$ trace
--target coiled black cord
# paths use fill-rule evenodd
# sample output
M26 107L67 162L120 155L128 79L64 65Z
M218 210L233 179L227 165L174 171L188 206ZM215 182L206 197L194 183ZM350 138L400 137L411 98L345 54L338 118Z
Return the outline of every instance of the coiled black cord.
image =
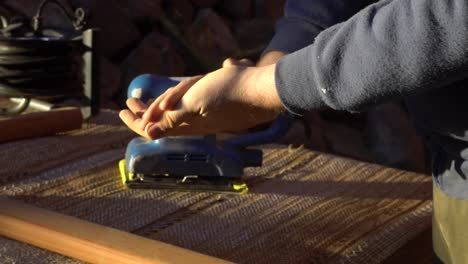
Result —
M16 97L29 98L35 96L80 96L83 92L83 63L82 56L85 50L80 38L82 23L84 16L83 10L76 12L73 17L58 1L46 0L41 3L30 25L22 21L14 21L10 24L5 18L1 18L2 26L0 38L0 97ZM66 38L62 33L51 30L42 30L41 25L41 14L47 3L54 3L65 13L75 29L71 38ZM9 112L6 110L0 110L0 114Z
M83 27L85 20L85 13L83 9L79 8L75 10L74 14L70 14L66 8L58 1L54 0L44 0L39 6L37 11L34 17L33 18L33 26L32 24L33 29L36 33L40 30L41 26L40 21L41 23L41 15L45 7L48 3L52 3L59 7L62 12L67 16L69 20L72 24L76 31L77 30L81 30Z

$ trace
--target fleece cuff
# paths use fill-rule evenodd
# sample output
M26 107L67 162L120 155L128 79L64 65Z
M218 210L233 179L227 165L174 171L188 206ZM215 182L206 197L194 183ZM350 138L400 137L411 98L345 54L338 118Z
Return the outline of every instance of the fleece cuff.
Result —
M313 70L314 63L310 61L314 59L312 54L313 50L310 47L301 49L284 57L277 63L275 71L275 81L278 94L283 105L288 111L296 115L303 115L306 111L318 110L325 107L326 105L323 99L324 94L328 91L321 89Z

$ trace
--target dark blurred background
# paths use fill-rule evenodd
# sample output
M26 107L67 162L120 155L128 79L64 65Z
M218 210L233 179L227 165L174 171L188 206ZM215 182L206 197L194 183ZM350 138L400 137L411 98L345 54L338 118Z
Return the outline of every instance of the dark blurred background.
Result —
M114 107L122 106L121 92L134 77L144 72L172 76L192 75L206 72L220 67L223 60L228 57L257 59L273 34L274 24L277 18L281 16L284 0L272 0L266 1L248 0L115 0L58 0L71 9L83 6L89 15L88 26L100 29L97 34L98 40L97 53L99 57L101 102L103 107ZM0 6L0 13L5 17L24 16L32 17L42 0L3 0ZM49 5L44 11L44 24L50 27L66 29L69 25L68 20L55 5Z
M136 76L143 73L151 73L170 76L183 76L205 73L220 67L226 57L257 59L273 35L275 22L281 16L285 0L112 0L58 0L72 10L78 7L84 8L89 16L87 27L98 28L96 53L99 71L99 89L101 108L120 109L124 107L126 89L130 81ZM286 144L301 145L316 150L418 172L428 173L429 162L426 147L416 133L414 128L402 102L398 100L375 106L363 113L351 114L343 112L325 111L310 114L297 119L289 133L280 142ZM9 18L20 16L32 17L42 0L3 0L0 4L0 15ZM44 12L44 25L65 30L70 27L69 22L57 7L50 5Z

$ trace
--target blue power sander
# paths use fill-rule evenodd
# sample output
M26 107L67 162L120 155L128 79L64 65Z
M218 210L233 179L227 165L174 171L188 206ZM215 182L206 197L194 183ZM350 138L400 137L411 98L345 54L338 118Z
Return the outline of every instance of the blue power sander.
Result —
M120 161L119 166L123 183L130 188L171 189L185 191L208 191L215 192L244 193L248 192L248 187L242 179L244 167L254 167L262 165L262 150L247 147L272 142L285 134L288 130L293 117L287 114L281 114L268 129L227 139L218 142L215 135L167 137L154 140L150 140L143 137L138 137L130 141L126 149L125 160ZM127 96L137 98L146 103L162 94L169 88L177 85L183 79L179 78L171 78L149 74L145 74L137 77L129 84Z

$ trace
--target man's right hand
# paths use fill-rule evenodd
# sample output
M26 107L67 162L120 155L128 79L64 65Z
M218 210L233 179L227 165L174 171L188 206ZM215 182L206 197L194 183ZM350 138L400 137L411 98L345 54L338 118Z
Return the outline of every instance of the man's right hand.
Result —
M247 59L236 60L228 57L223 63L223 68L205 76L196 76L171 88L162 95L154 100L149 106L138 100L133 98L127 100L128 110L122 110L120 116L126 125L134 131L142 136L153 139L173 135L204 134L208 133L240 130L252 127L261 123L271 121L279 110L283 109L278 97L274 83L274 65L255 70L255 64ZM285 54L277 51L272 51L264 55L256 65L261 66L274 64ZM206 111L226 100L225 106L233 106L240 103L231 113L228 107L222 107L220 117L216 117L213 110L209 113ZM256 71L254 79L245 77ZM196 102L199 106L206 103L205 107L194 107ZM245 76L240 84L240 76ZM222 121L229 124L222 125ZM191 119L190 123L185 119ZM188 93L191 89L196 90ZM237 76L233 78L228 75Z
M250 128L262 123L272 121L280 111L284 110L276 90L274 76L275 64L264 67L252 67L234 66L224 67L195 80L181 83L156 99L149 107L131 99L127 101L129 109L121 111L120 116L126 125L139 134L151 139L160 138L166 136L193 135L201 135L229 131L236 131Z

